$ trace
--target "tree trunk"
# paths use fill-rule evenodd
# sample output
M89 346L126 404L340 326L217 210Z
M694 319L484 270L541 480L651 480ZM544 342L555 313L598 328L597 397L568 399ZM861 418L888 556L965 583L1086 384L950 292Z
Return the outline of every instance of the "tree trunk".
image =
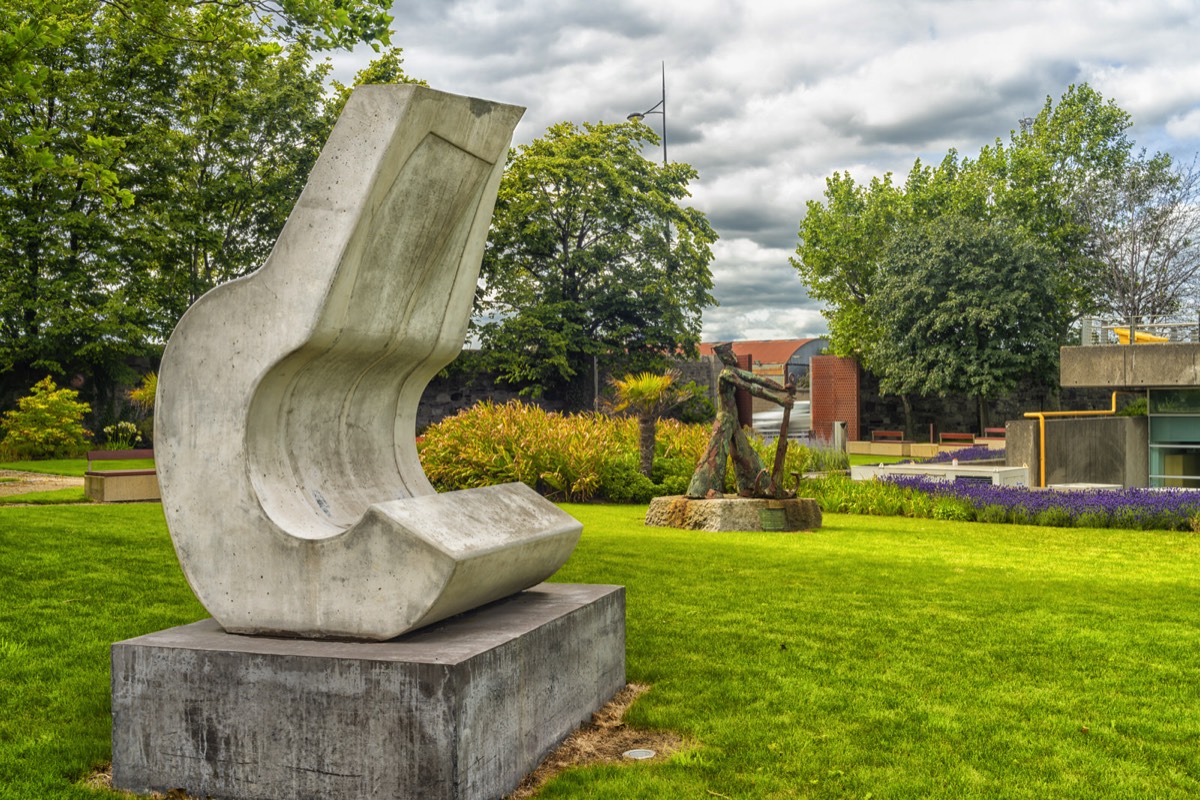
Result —
M638 417L640 440L639 446L640 450L641 472L648 478L652 478L652 472L656 441L656 419L651 415L643 415Z
M904 414L904 421L905 439L909 440L913 440L915 436L912 403L909 394L901 394L900 398L902 402Z

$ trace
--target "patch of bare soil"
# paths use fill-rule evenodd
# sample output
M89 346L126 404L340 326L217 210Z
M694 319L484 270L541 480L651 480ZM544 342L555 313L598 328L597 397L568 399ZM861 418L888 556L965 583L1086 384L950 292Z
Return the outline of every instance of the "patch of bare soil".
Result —
M685 745L680 735L666 731L646 731L627 726L624 721L624 715L635 700L651 688L645 684L628 684L605 706L593 714L592 722L577 729L530 774L506 800L525 800L534 796L540 787L559 773L573 767L604 763L633 762L622 754L629 750L644 749L654 751L655 755L650 761L662 761Z
M663 760L684 746L684 740L676 734L664 731L649 731L628 727L624 722L624 715L635 700L650 689L642 684L627 684L611 701L592 716L592 722L577 729L530 774L506 800L529 800L550 779L569 768L602 763L633 762L622 754L632 749L646 749L656 752L651 762ZM111 763L93 771L83 782L87 788L112 790ZM148 796L153 800L197 800L179 790L173 790L165 795L154 793ZM132 799L136 795L121 793Z
M84 478L7 470L0 470L0 496L6 496L84 486Z

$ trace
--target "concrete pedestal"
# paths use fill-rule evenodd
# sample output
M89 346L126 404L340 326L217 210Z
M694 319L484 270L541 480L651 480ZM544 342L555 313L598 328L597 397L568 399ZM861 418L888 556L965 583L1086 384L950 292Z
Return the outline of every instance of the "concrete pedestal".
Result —
M625 608L623 587L542 583L528 591L388 642L350 643L230 635L210 619L117 643L112 646L113 785L140 793L181 788L194 796L237 799L440 798L503 798L559 742L625 685Z

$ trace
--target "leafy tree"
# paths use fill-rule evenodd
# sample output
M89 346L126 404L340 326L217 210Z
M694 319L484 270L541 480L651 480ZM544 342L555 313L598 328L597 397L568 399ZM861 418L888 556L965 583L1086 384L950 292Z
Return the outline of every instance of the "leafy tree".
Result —
M1198 271L1190 245L1187 184L1181 172L1177 184L1150 168L1156 161L1135 159L1127 132L1132 122L1128 114L1085 84L1069 87L1057 103L1049 97L1036 117L1025 120L1006 142L998 138L973 158L963 158L953 149L935 167L916 162L901 188L888 175L860 186L846 173L828 178L824 202L809 202L793 262L813 297L824 302L833 352L856 357L867 369L879 375L892 370L892 378L882 384L900 393L911 420L911 403L907 393L944 393L944 385L930 376L901 379L880 357L892 353L894 328L881 315L892 310L878 299L882 281L896 281L893 259L906 250L903 240L939 241L968 224L1012 240L992 242L998 253L1028 238L1038 243L1041 254L1026 265L1045 272L1037 280L1052 302L1040 306L1060 342L1067 342L1071 326L1082 314L1111 305L1119 289L1112 264L1125 263L1122 281L1130 282L1126 242L1146 253L1157 246L1152 279L1139 279L1146 292L1160 291L1164 285L1185 286ZM1132 182L1158 173L1158 193L1141 204L1141 217L1118 209L1133 197ZM1028 376L1037 383L1052 384L1055 360L1032 359L1026 365L1041 363L1045 373ZM970 392L982 397L993 391L982 383ZM1159 268L1172 263L1170 280ZM1167 206L1176 207L1178 214L1166 215ZM951 259L944 266L957 268L958 261ZM1149 236L1163 234L1153 246Z
M946 214L929 222L905 226L894 236L886 255L887 268L867 306L881 333L872 350L871 361L883 391L901 395L942 396L960 394L979 398L980 430L987 426L986 401L1012 391L1024 377L1040 378L1053 370L1059 339L1053 316L1054 306L1047 248L1019 226L1001 219L987 222Z
M831 351L837 355L853 357L869 369L869 353L878 336L876 322L867 311L867 304L874 293L883 258L896 227L908 212L906 194L893 184L891 173L872 179L869 185L858 185L848 173L836 173L826 180L825 203L809 201L800 229L800 243L792 263L799 272L812 298L823 302L822 314L828 320ZM919 161L913 171L921 175Z
M387 3L380 0L258 2L254 0L188 3L177 0L31 0L28 6L0 8L0 299L0 395L24 385L35 373L80 374L98 401L115 380L130 378L126 364L132 355L153 355L189 303L212 285L254 269L267 254L305 180L339 107L325 99L326 64L312 64L313 50L364 40L386 43ZM398 50L383 54L398 67Z
M670 409L688 398L691 394L678 384L678 372L668 371L663 374L648 372L629 374L622 378L611 378L611 383L615 391L612 410L618 413L629 410L636 417L639 427L640 472L648 478L652 477L653 463L656 447L657 420Z
M990 161L995 179L994 201L997 212L1016 221L1049 247L1054 266L1052 291L1057 298L1056 321L1065 339L1069 326L1083 314L1095 310L1100 301L1097 296L1101 268L1089 243L1091 222L1080 213L1092 188L1117 178L1130 166L1133 144L1127 134L1133 119L1113 101L1107 100L1087 84L1069 86L1056 104L1049 96L1038 114L1011 134L1007 149L999 143L981 152L981 161Z
M577 408L587 405L589 377L598 364L609 372L663 370L669 356L681 352L694 357L699 338L702 309L712 304L711 247L717 236L701 212L681 204L696 170L681 162L662 166L641 156L643 145L658 141L649 127L640 123L574 125L566 122L552 126L544 136L511 152L501 185L485 255L477 310L482 321L476 328L489 360L504 381L523 385L522 391L533 396L555 395Z

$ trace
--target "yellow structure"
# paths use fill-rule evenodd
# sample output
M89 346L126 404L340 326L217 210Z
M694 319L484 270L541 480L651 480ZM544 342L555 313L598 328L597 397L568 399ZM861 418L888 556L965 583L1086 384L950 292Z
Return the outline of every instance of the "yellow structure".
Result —
M1168 343L1170 338L1135 330L1133 334L1134 344L1155 343ZM1126 345L1130 343L1130 328L1114 328L1112 329L1118 338L1120 344Z

